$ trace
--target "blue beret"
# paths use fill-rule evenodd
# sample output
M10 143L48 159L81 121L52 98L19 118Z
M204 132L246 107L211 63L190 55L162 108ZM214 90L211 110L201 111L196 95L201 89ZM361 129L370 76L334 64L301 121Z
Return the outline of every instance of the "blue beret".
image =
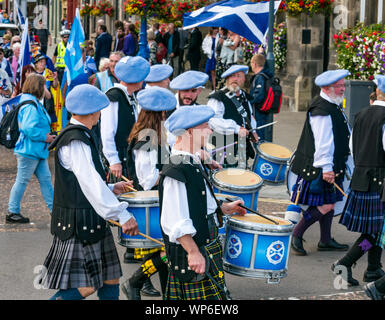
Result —
M381 75L376 75L374 81L377 87L381 92L385 93L385 76Z
M221 78L224 79L233 74L241 71L247 74L249 70L249 67L244 65L233 65L221 75Z
M214 111L211 107L202 105L196 105L192 106L184 106L177 109L170 116L165 123L165 127L172 133L177 135L181 134L185 130L194 127L206 122L215 115Z
M173 68L169 65L165 64L157 64L150 67L150 72L144 81L149 82L159 82L164 80L170 77L170 76L173 72Z
M153 111L167 111L172 110L176 108L177 101L173 93L167 89L155 86L139 91L137 95L137 99L140 107L146 110Z
M323 87L331 85L336 82L350 75L350 72L347 70L341 69L339 70L332 70L326 71L322 73L315 78L315 84L320 87Z
M170 88L174 90L187 90L204 86L210 77L205 73L198 71L189 70L181 74L175 78L170 82Z
M73 88L68 94L65 100L67 110L73 114L82 115L86 115L94 113L103 109L109 106L110 102L106 95L101 91L94 86L87 84L80 84Z
M138 83L145 80L150 71L150 66L149 62L145 59L139 56L131 57L133 56L122 57L115 67L115 74L118 79L126 83Z

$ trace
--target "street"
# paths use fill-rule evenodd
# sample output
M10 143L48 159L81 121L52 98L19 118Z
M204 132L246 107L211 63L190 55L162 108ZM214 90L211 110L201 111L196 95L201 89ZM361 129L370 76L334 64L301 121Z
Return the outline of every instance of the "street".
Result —
M27 225L10 225L5 223L9 193L16 176L16 160L11 150L0 147L0 279L1 286L0 299L19 300L28 300L32 299L45 300L54 294L54 290L40 289L36 281L38 273L51 245L52 237L49 229L50 215L41 195L38 180L34 176L27 188L22 202L21 213L30 218L31 223ZM290 254L288 268L287 277L282 279L279 284L268 284L262 279L253 279L225 274L227 286L234 300L284 300L295 299L318 300L368 300L362 288L362 279L367 263L366 255L359 261L353 271L353 276L360 281L360 286L352 288L341 288L341 284L330 269L332 263L343 256L344 252L317 252L317 245L319 238L319 227L317 222L304 234L305 241L304 246L309 255L304 257ZM274 142L295 150L303 124L306 113L282 112L275 117L278 122L274 128ZM290 201L285 186L280 186L263 186L259 195L258 209L264 214L284 213ZM338 224L338 217L334 217L332 235L338 242L351 245L359 235L347 231L342 225ZM126 279L138 268L139 264L126 264L122 263L123 273L122 281ZM125 248L116 243L122 262ZM156 274L152 279L156 288L160 290L159 280ZM53 174L53 158L51 154L49 161ZM117 240L117 228L113 227L113 232ZM97 299L96 293L88 299ZM125 299L125 295L121 292L120 299Z

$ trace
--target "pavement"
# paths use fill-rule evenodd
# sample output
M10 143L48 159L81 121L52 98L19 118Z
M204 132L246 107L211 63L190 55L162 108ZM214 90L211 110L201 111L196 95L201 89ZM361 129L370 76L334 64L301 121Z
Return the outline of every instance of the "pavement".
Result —
M54 294L55 290L49 290L38 287L37 279L42 265L51 245L52 237L49 230L50 218L49 212L41 195L38 181L34 176L27 187L21 206L21 213L31 219L31 224L17 226L5 224L9 194L16 177L17 163L12 151L0 146L0 300L45 300ZM368 300L361 286L352 288L346 287L330 270L330 266L334 261L343 256L343 252L318 252L316 248L320 236L318 224L314 224L305 234L305 248L308 252L308 256L302 257L291 253L289 256L287 276L277 284L269 284L263 279L255 279L237 276L227 273L225 274L227 285L234 300ZM292 112L285 110L274 116L274 120L279 122L274 125L273 136L273 142L286 147L292 151L296 149L305 118L305 112ZM261 213L282 216L290 202L286 185L269 185L265 184L260 191L258 201L258 208ZM338 223L338 217L335 217L332 229L332 234L338 242L351 245L359 235L350 232ZM366 267L366 256L359 261L353 270L353 274L363 286L362 277ZM123 275L122 281L128 278L138 268L139 264L126 264L122 263ZM200 97L200 103L204 103L210 91L206 88ZM156 288L160 289L159 278L155 275L152 280ZM125 248L116 243L122 261ZM53 158L51 154L48 162L53 173ZM116 240L118 240L117 228L112 228ZM94 294L87 299L96 300L98 296ZM126 298L121 291L121 300ZM52 46L48 53L54 52ZM147 296L142 300L150 300Z

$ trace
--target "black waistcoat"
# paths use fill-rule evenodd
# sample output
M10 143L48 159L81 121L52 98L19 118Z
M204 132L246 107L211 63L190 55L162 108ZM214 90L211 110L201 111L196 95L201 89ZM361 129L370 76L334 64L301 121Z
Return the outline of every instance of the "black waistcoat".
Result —
M114 87L105 92L107 96L111 102L118 102L119 107L118 110L118 119L117 130L115 136L115 142L119 155L120 160L123 161L124 154L121 153L126 151L128 144L127 140L132 129L135 123L135 113L134 109L136 106L128 101L124 92L120 88Z
M352 190L364 192L373 191L379 192L382 188L385 175L385 153L383 148L382 139L383 134L382 129L385 122L385 107L373 105L362 110L357 114L355 116L353 131L353 154L355 166L352 179L351 186Z
M224 104L225 110L223 117L225 119L231 119L235 121L238 125L243 126L244 126L242 117L237 110L236 106L235 105L227 95L226 94L230 91L227 89L223 90L220 90L209 96L209 100L210 99L212 98L222 102ZM241 99L240 100L241 103L245 110L246 110L247 114L248 121L250 121L251 117L248 100L248 96L245 92L244 94L247 95ZM246 126L246 129L251 129Z
M138 141L134 138L129 144L127 152L127 166L129 178L134 182L134 188L140 191L144 189L142 187L139 183L137 176L133 151L138 150L142 148L146 148L145 151L149 152L157 148L157 160L156 169L161 171L164 164L169 163L169 157L170 155L168 147L164 145L162 147L161 145L153 146L149 141L151 137L147 136L145 142L144 140ZM151 189L156 191L158 188L158 184Z
M336 174L343 175L346 167L346 162L347 158L350 153L349 146L349 142L350 134L347 122L342 110L336 104L335 105L320 97L316 97L312 102L308 110L306 120L304 126L297 148L292 166L292 172L304 178L304 180L310 181L315 179L323 169L313 167L315 148L314 136L310 124L310 116L326 116L330 115L332 120L332 127L335 148L333 158L333 169Z
M194 164L192 158L188 156L176 155L170 156L170 164L164 165L159 183L160 219L161 217L163 198L163 182L166 176L182 182L186 185L189 210L190 217L197 232L196 233L193 238L198 247L205 245L210 242L210 239L207 216L207 211L206 188L203 175L199 169L198 164ZM166 244L169 243L167 235L161 230Z
M66 169L61 165L58 157L60 149L75 140L83 142L91 147L92 160L96 170L105 182L105 172L100 157L98 149L98 145L94 134L84 126L74 125L68 125L60 134L50 146L50 149L55 148L55 177L53 207L51 222L51 233L63 241L75 236L79 239L85 242L92 243L99 241L104 237L106 228L106 221L96 213L92 206L84 195L74 173Z

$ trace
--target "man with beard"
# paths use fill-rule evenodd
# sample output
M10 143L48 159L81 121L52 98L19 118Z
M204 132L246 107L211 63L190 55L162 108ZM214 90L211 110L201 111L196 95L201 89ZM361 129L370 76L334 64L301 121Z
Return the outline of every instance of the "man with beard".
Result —
M343 195L335 188L334 182L342 188L346 166L346 161L349 155L349 140L351 133L346 117L341 108L344 97L345 87L344 78L351 74L346 70L334 70L325 72L316 77L315 84L321 88L320 96L315 98L308 109L307 116L291 169L293 173L297 174L298 178L293 190L292 201L295 201L299 191L298 203L309 206L296 226L293 232L292 243L292 249L299 255L308 255L303 246L303 235L308 228L318 220L320 224L321 238L318 244L318 251L344 251L348 250L348 245L338 244L331 236L331 227L334 215L335 202L342 200Z
M214 131L213 144L218 148L229 145L232 145L216 154L217 160L223 158L227 167L231 166L233 167L239 165L245 167L247 158L254 158L255 154L251 141L257 142L259 138L256 132L256 122L252 112L252 107L250 103L250 96L241 89L245 82L246 78L245 76L248 72L248 67L243 65L233 65L228 70L223 73L221 77L226 80L224 88L210 95L207 105L213 108L215 112L215 117L210 120L210 124ZM239 141L238 141L238 135L241 139ZM238 146L233 144L238 142Z
M202 91L203 87L208 80L208 75L202 72L189 70L183 73L173 79L170 83L170 88L177 91L175 95L177 101L177 105L175 109L167 113L167 118L177 109L181 106L192 105L198 105L197 100L199 95ZM167 132L169 146L171 147L175 144L176 138L171 132Z

